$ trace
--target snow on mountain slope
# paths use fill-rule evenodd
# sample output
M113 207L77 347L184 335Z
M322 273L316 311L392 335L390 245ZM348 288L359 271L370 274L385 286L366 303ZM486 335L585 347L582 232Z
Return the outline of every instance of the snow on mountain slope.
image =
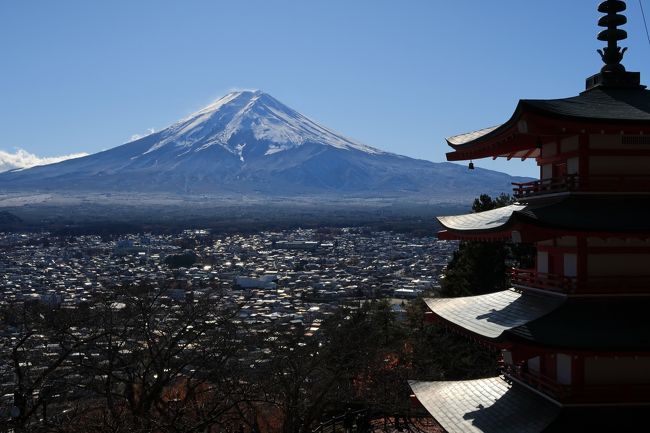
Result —
M384 152L356 142L340 135L331 130L320 125L281 103L269 95L258 91L243 91L228 94L208 106L162 131L161 140L145 152L145 154L159 150L171 145L178 148L199 152L216 145L222 147L245 161L246 143L239 143L237 139L242 132L251 132L256 141L268 143L263 154L268 155L291 149L306 143L320 144L341 149L353 149L377 155Z
M243 91L230 93L204 108L165 129L106 151L64 162L0 174L0 191L78 191L99 192L120 191L143 192L162 192L178 194L252 194L280 196L328 194L370 196L426 195L440 197L486 192L491 193L508 191L513 178L504 174L480 169L470 173L463 167L453 164L422 161L382 151L347 138L315 122L260 91Z

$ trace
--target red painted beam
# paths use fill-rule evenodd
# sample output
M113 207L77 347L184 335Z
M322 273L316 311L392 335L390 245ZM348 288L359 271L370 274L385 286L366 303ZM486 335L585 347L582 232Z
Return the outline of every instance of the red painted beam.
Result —
M574 135L599 134L621 134L636 135L650 132L650 124L633 122L593 121L572 120L558 116L554 116L531 112L524 107L508 121L509 127L496 134L487 134L472 141L458 146L450 146L455 150L446 154L447 161L457 161L507 155L520 151L535 149L540 138L552 136L555 140ZM520 131L519 124L526 124L526 131ZM631 155L639 151L631 151Z

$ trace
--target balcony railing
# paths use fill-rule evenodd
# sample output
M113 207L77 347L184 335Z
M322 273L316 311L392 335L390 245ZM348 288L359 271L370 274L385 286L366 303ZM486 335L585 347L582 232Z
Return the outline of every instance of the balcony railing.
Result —
M511 183L516 188L513 188L514 196L519 199L542 194L550 194L575 190L578 185L578 175L568 175L568 176L545 179L523 183Z
M504 374L520 381L554 398L561 400L570 396L572 391L570 386L560 384L555 380L542 374L526 371L522 365L506 365L503 370Z
M577 287L577 279L573 277L568 277L555 274L543 273L538 272L532 269L511 269L511 283L516 286L521 286L541 289L566 294L573 293Z
M581 177L575 174L545 179L523 183L513 183L513 192L515 197L519 199L540 195L573 191L590 192L646 192L650 193L650 176L632 176L628 175L616 176L585 176Z
M511 269L511 283L515 286L534 288L565 294L631 294L650 293L650 275L593 276L584 278L570 277L555 274L543 273L537 271L533 269Z

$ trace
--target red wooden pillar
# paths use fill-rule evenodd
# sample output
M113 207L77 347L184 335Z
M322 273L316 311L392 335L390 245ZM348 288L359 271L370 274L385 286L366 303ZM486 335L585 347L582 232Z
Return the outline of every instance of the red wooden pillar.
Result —
M572 355L572 384L573 392L576 392L580 393L583 389L585 381L585 364L584 355Z
M579 292L583 291L586 287L588 279L588 244L587 237L583 235L579 235L577 238L577 291Z
M583 186L586 180L587 181L590 174L589 171L589 136L584 133L579 135L579 165L578 169L579 181Z

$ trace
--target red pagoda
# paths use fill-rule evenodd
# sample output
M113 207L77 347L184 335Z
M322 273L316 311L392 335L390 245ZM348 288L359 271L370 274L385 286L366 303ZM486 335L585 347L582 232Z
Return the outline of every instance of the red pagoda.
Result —
M540 180L515 186L516 204L487 212L438 218L445 230L439 234L441 239L525 242L536 246L536 266L532 269L512 269L510 290L474 297L426 300L432 320L501 351L503 370L499 377L461 382L411 382L414 398L450 433L473 432L492 433L630 431L650 431L650 91L640 84L640 73L626 71L621 63L625 51L617 43L628 36L619 26L626 24L625 1L609 0L598 5L601 13L599 40L607 42L607 47L599 51L605 64L601 72L587 79L585 91L575 97L553 100L521 100L511 118L500 126L452 137L447 140L453 151L446 155L449 161L470 160L488 157L535 158L540 168Z

